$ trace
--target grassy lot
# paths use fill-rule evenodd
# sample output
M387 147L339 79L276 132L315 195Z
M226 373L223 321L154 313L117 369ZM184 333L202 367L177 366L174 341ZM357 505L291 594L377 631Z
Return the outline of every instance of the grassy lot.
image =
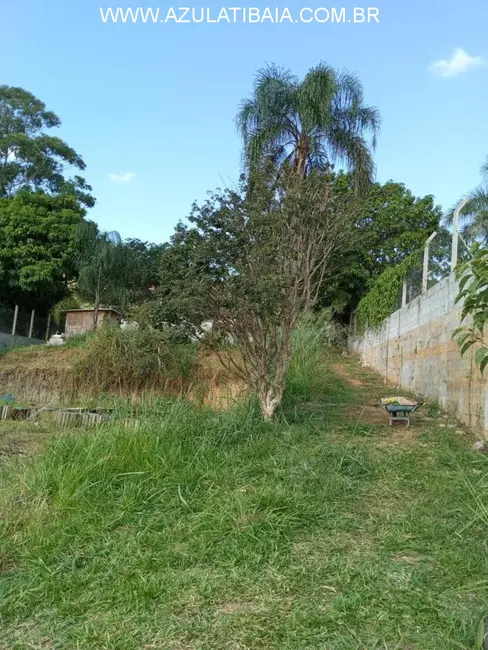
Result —
M488 610L488 519L485 507L487 458L470 450L474 438L428 408L411 428L385 426L385 415L371 403L387 393L379 378L359 367L354 359L331 355L321 370L321 392L290 390L286 408L276 423L262 424L251 405L220 414L176 400L155 406L139 429L107 428L63 434L29 423L0 423L0 521L0 649L7 650L39 648L96 650L203 649L450 650L473 647L476 623Z

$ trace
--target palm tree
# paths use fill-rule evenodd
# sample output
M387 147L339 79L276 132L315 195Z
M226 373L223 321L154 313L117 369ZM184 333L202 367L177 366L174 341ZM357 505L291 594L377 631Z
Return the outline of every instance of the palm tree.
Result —
M355 76L347 72L339 72L323 63L309 70L302 82L287 70L272 65L257 72L251 97L242 101L236 120L237 126L244 142L244 156L247 167L251 170L269 159L278 166L289 163L300 175L305 176L313 169L324 171L331 169L336 162L344 163L353 174L357 187L365 187L373 179L374 165L372 156L380 126L380 117L376 108L363 105L363 86Z
M488 246L488 159L482 166L480 171L483 178L482 184L467 195L467 201L460 212L460 216L463 220L463 227L461 233L467 243L472 243L476 240L484 246ZM453 212L452 208L446 218L448 225L452 224Z
M99 232L95 222L83 222L77 229L77 240L79 272L76 290L81 299L91 302L94 308L93 317L93 329L97 329L100 308L102 304L120 306L124 304L128 293L129 275L133 270L127 256L128 250L123 244L118 232Z

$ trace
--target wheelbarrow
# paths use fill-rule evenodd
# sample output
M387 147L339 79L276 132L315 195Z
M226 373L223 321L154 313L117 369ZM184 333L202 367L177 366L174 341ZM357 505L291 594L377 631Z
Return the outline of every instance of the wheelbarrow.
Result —
M400 421L405 422L407 427L411 424L410 416L418 409L422 406L423 402L415 402L403 397L391 397L387 398L383 398L380 403L385 409L389 417L390 426L392 426L394 422Z

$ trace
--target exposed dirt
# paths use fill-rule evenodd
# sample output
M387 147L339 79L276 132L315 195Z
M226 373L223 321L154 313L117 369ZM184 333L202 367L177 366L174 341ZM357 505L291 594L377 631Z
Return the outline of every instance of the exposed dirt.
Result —
M0 394L13 396L16 400L30 406L65 406L84 405L98 399L101 393L111 391L105 387L99 390L81 377L75 377L73 370L78 360L83 354L83 348L43 346L30 346L32 347L14 349L0 357ZM168 380L162 375L159 383L147 385L143 391L140 387L118 386L112 392L118 395L127 397L137 402L142 391L148 394L172 396L184 394L191 400L204 403L214 408L225 408L242 399L246 392L246 386L229 368L225 368L215 354L203 353L198 358L192 373L192 380Z
M380 444L387 445L395 445L401 447L408 446L414 443L418 444L418 439L422 432L422 427L411 425L408 427L403 423L399 423L392 426L393 427L387 426L388 433Z
M27 456L38 453L43 447L46 441L51 436L49 426L45 423L18 421L2 421L0 424L0 459Z
M362 387L363 385L362 381L356 378L351 377L349 373L347 368L343 365L336 363L331 366L333 371L339 376L347 381L351 385L355 387Z
M365 405L360 407L357 417L359 418L359 422L362 423L377 425L377 424L382 425L388 424L388 418L386 412L379 406L369 405Z
M0 446L0 456L24 456L27 452L19 446L14 444L8 444L4 446Z
M410 426L407 427L405 422L397 422L390 426L388 416L382 407L373 405L355 406L357 414L352 415L347 413L348 406L344 407L346 418L349 414L349 419L359 426L364 425L383 426L385 433L383 441L378 444L396 444L401 446L410 444L417 439L425 425L430 423L437 424L437 422L431 418L422 418L416 414L412 415Z

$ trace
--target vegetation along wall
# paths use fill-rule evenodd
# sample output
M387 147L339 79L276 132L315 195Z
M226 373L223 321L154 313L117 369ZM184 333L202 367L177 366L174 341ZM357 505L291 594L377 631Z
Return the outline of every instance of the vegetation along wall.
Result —
M475 350L471 348L462 358L457 343L452 338L452 331L460 325L461 306L454 303L460 287L452 273L429 290L394 313L384 321L379 329L369 329L362 333L351 333L348 346L359 354L364 364L383 374L386 380L429 401L435 401L465 424L483 430L488 436L488 372L483 379L474 361Z

